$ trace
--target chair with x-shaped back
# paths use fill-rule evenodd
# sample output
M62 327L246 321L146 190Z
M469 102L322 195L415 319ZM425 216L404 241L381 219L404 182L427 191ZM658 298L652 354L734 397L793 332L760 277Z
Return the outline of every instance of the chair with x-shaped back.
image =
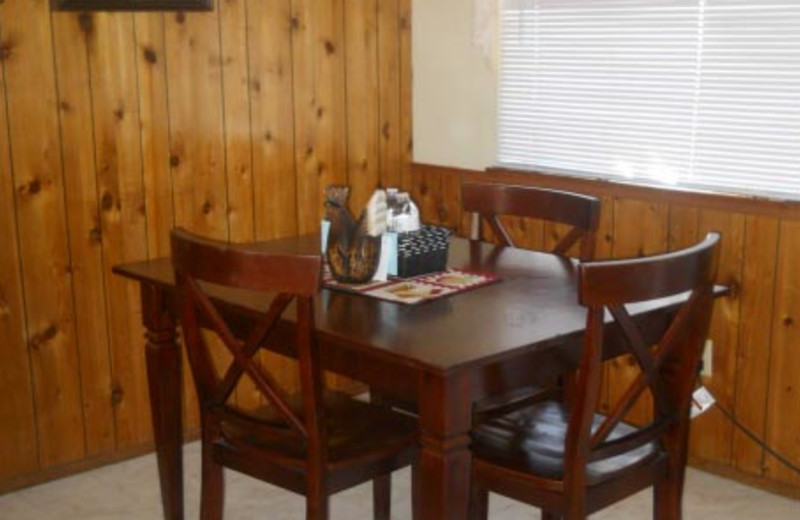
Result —
M328 495L375 478L375 519L389 519L390 472L416 462L418 451L416 421L405 415L325 389L320 354L315 341L314 298L320 289L322 261L320 255L275 254L198 237L181 230L173 230L171 237L172 257L180 297L182 330L200 404L202 436L202 480L201 519L221 519L223 508L223 465L306 496L307 519L328 519ZM255 362L252 357L271 340L291 342L299 362L300 395L287 395L267 368ZM241 308L236 313L226 312L223 294L244 289L251 291L263 309L253 308L249 325L241 320ZM235 388L245 373L263 397L264 406L256 410L242 410L230 401ZM205 335L209 332L220 339L234 359L226 370L217 371ZM226 316L240 316L237 320L226 321Z
M501 219L504 215L538 219L571 226L570 230L560 238L549 252L565 256L578 244L578 257L581 261L594 259L597 231L599 224L601 205L600 200L592 196L537 187L487 183L463 182L462 187L462 206L464 211L473 213L479 217L472 239L480 238L480 221L486 222L498 242L504 246L518 247ZM512 410L554 390L550 388L531 387L517 389L512 392L497 395L476 404L474 420L479 423L489 417ZM565 374L563 379L564 399L572 399L573 374Z
M491 420L473 429L473 473L471 503L471 518L486 519L489 490L542 508L544 519L577 520L649 486L654 486L654 519L681 519L681 503L686 461L691 397L696 379L696 372L708 331L712 305L718 235L712 232L700 243L684 250L644 258L583 263L579 268L579 302L587 308L586 329L580 355L575 399L568 408L559 401L544 401ZM642 370L606 415L597 413L602 358L621 352L630 352ZM637 321L637 314L647 308L648 302L664 298L675 308L673 319L659 328L650 321ZM623 420L646 389L652 394L653 414L650 424L635 428Z
M569 232L559 239L550 252L566 256L576 243L580 243L577 257L583 260L592 260L595 253L596 234L599 224L601 201L594 197L571 192L553 190L535 187L500 184L465 182L462 186L462 206L464 211L477 214L485 221L501 245L516 247L514 240L502 222L501 216L514 216L538 219L572 226Z

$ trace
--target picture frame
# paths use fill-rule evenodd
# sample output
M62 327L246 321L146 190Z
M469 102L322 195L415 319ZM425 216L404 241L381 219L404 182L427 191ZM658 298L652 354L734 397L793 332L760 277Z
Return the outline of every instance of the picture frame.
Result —
M213 9L213 0L52 0L53 9L60 11L205 11Z

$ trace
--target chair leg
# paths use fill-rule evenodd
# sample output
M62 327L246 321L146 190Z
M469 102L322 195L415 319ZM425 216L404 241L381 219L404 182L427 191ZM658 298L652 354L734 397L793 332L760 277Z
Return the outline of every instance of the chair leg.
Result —
M665 437L664 443L669 454L669 458L666 476L654 485L653 494L654 504L652 517L656 520L682 520L682 501L688 453L688 412L686 418L681 420L677 427Z
M488 508L489 492L484 488L480 488L473 483L470 487L469 507L469 511L468 515L470 520L488 520Z
M654 520L681 520L682 516L681 512L682 508L681 492L675 479L671 478L662 480L655 485L653 490L654 498L653 516Z
M208 431L212 428L205 427L203 432L201 470L201 495L200 514L201 520L222 520L224 503L224 480L223 467L214 461L212 453L212 432Z
M329 516L329 501L327 495L320 495L312 493L309 493L306 498L306 520L328 520Z
M418 463L412 463L411 468L411 485L412 507L412 520L421 520L423 516L421 504L421 476Z
M654 520L682 520L682 501L686 467L684 462L682 463L678 462L670 465L671 467L667 471L667 476L656 483L653 489L653 498L654 502L653 513Z
M375 478L372 483L373 485L373 514L375 520L390 520L391 504L391 474L386 474Z
M560 520L587 520L587 515L585 505L586 504L580 501L575 501L567 504L567 508L563 515L559 517L554 517Z

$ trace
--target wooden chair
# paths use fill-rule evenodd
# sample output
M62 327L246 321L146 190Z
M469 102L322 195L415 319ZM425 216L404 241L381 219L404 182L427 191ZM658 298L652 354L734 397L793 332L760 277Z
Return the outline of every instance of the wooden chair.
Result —
M223 508L223 465L306 496L308 519L328 519L328 495L376 478L375 519L390 519L390 472L415 462L418 452L417 422L407 416L324 389L323 375L314 338L314 298L320 287L322 261L320 255L306 256L271 254L204 239L176 229L171 234L172 257L181 298L181 320L187 353L194 377L201 413L202 443L202 482L201 519L221 519ZM268 339L293 337L300 374L300 395L290 396L279 386L271 373L251 359ZM262 316L255 313L245 341L239 341L232 330L242 331L243 323L226 323L224 306L215 302L212 291L239 289L262 291L269 308ZM244 411L231 403L231 394L245 373L250 378L267 405L255 411ZM231 353L233 360L225 372L215 370L203 331L214 333ZM295 327L287 327L287 320L295 322Z
M599 225L600 209L600 201L595 197L568 192L532 187L467 182L462 184L462 206L464 211L476 213L485 221L502 245L515 247L515 243L500 219L504 215L533 218L571 225L571 230L561 238L551 252L564 255L580 240L579 259L584 260L594 259L596 234Z
M579 267L579 301L588 308L586 330L579 362L575 403L568 409L559 401L544 401L482 424L474 429L471 505L471 519L486 519L489 490L542 508L544 519L577 520L649 486L654 486L654 519L680 520L688 438L690 403L712 310L715 249L720 236L712 233L701 243L684 250L646 258L585 263ZM606 416L596 413L600 386L600 367L604 352L621 347L633 354L642 371ZM642 330L630 315L626 305L671 296L676 297L676 313L654 348L649 348L653 330ZM637 428L623 422L625 415L647 388L653 396L653 420L647 425ZM604 313L616 322L604 339Z
M550 252L565 256L579 241L579 260L592 260L595 254L596 234L599 224L601 204L599 198L575 193L534 187L466 182L462 184L462 208L479 216L478 224L471 238L476 239L480 237L480 220L485 221L501 245L515 247L515 242L499 218L504 215L541 219L572 226L569 232L561 238ZM476 403L474 422L478 423L498 414L505 413L528 403L561 388L546 388L533 387L520 389ZM571 400L574 382L571 374L565 374L560 386L564 388L564 399Z

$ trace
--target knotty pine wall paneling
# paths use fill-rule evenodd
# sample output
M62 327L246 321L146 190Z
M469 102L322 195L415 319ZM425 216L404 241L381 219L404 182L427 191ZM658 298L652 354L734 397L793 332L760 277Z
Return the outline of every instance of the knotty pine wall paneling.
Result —
M49 6L47 2L7 2L0 5L6 102L15 204L2 210L16 212L19 249L19 266L22 276L28 347L30 356L39 465L47 466L62 464L83 458L85 454L85 428L82 408L80 371L75 318L74 297L67 223L57 95Z
M413 152L413 116L412 103L413 85L411 49L411 27L412 11L411 6L412 0L399 0L399 8L398 12L399 20L399 43L398 47L399 59L398 70L400 76L396 79L399 83L400 107L400 126L399 130L401 147L399 160L400 174L400 186L410 193L411 187ZM457 214L452 217L457 218Z
M250 113L250 83L248 65L247 18L245 0L233 0L218 3L219 17L220 50L222 69L222 99L224 134L225 174L227 181L227 214L230 240L236 242L248 242L254 240L254 207L252 161L252 147Z
M138 86L138 108L139 116L143 182L145 199L148 258L166 257L170 252L169 232L175 223L172 183L170 167L170 133L167 82L165 28L164 14L159 13L134 13L134 19L136 51L135 58Z
M383 137L380 133L380 106L381 98L379 88L378 58L379 26L378 10L375 5L361 0L344 0L346 91L347 108L346 121L349 136L347 152L347 170L349 179L358 179L358 182L351 182L350 209L355 213L365 206L371 195L373 186L381 182L379 164L380 143Z
M253 146L253 175L255 222L255 235L257 239L279 238L294 235L298 232L297 211L297 187L295 159L295 136L292 29L291 0L279 0L264 2L249 0L246 5L249 64L251 133Z
M677 249L695 243L710 231L722 232L717 281L730 287L732 292L716 301L710 336L714 346L711 376L702 378L720 403L739 421L794 464L800 466L800 403L796 396L800 386L797 324L800 317L800 274L795 260L800 253L800 204L760 201L664 191L586 180L497 169L479 172L427 165L412 165L415 182L424 187L428 221L440 221L436 208L446 208L446 212L461 211L454 205L459 195L458 180L528 184L601 196L603 203L598 241L598 257L626 257ZM800 498L800 478L737 428L719 409L713 409L692 422L690 453L693 464ZM607 363L605 392L614 397L621 382L629 381L635 371L624 358ZM539 242L536 222L525 224L525 229L533 229L531 242ZM460 233L468 234L468 215L461 216ZM647 407L642 403L632 419L643 419ZM515 222L519 232L524 226Z
M130 13L97 13L77 18L88 19L84 30L88 52L94 120L94 138L105 276L108 320L111 333L112 401L114 408L117 444L134 445L147 442L151 437L149 421L143 419L148 416L149 404L145 381L144 357L130 348L142 339L141 313L138 284L110 274L113 265L148 258L145 199L142 171L141 140L140 136L134 19Z
M144 344L138 288L109 272L115 263L165 256L169 251L169 230L176 224L207 236L240 242L289 236L315 230L322 214L323 187L330 182L352 185L356 210L379 184L410 184L411 134L410 1L298 0L225 0L209 13L51 13L47 0L5 0L0 6L0 289L0 389L7 397L0 402L0 492L144 451L152 444L144 362ZM293 362L276 356L262 356L288 387L296 383ZM185 413L189 430L196 427L198 415L191 380L185 366ZM247 407L260 401L245 383L236 391L236 401Z
M768 387L769 379L763 376L770 372L770 358L772 339L772 321L776 283L780 222L778 218L756 215L746 215L744 244L747 260L743 266L740 297L740 313L742 318L739 329L739 341L736 370L735 405L738 420L760 438L765 439ZM734 466L749 473L759 474L764 464L764 450L740 430L733 429L732 460Z
M53 35L59 98L58 102L66 198L66 211L74 285L75 316L79 348L87 456L115 451L116 439L113 405L108 391L112 386L110 353L107 346L111 340L106 316L106 285L102 234L93 131L93 109L88 56L85 33L89 19L56 17L53 21Z
M380 137L380 163L381 181L384 186L400 186L402 181L401 175L402 137L401 115L402 103L400 75L401 71L400 65L401 53L397 43L401 36L401 0L382 0L377 2L379 66L379 89L381 93L379 111Z
M800 467L800 401L797 396L800 391L800 355L798 326L800 326L800 270L797 266L797 260L800 256L800 220L783 220L780 226L773 314L772 319L772 337L767 402L766 442ZM788 469L768 453L765 457L764 471L767 476L800 488L800 476Z
M347 172L346 149L334 143L330 136L343 135L347 132L346 120L345 71L344 4L343 0L293 0L291 21L293 58L295 123L295 159L297 170L298 229L301 234L309 233L318 229L325 186L332 184L345 184Z
M5 69L13 48L5 44L0 61L0 209L0 256L0 368L0 392L4 397L0 406L0 461L0 480L11 478L17 474L34 472L38 467L38 451L30 352L28 348L28 337L24 303L23 284L21 268L16 203L17 191L11 168L11 154L8 130L9 126L7 108ZM8 43L7 28L0 17L0 41Z

